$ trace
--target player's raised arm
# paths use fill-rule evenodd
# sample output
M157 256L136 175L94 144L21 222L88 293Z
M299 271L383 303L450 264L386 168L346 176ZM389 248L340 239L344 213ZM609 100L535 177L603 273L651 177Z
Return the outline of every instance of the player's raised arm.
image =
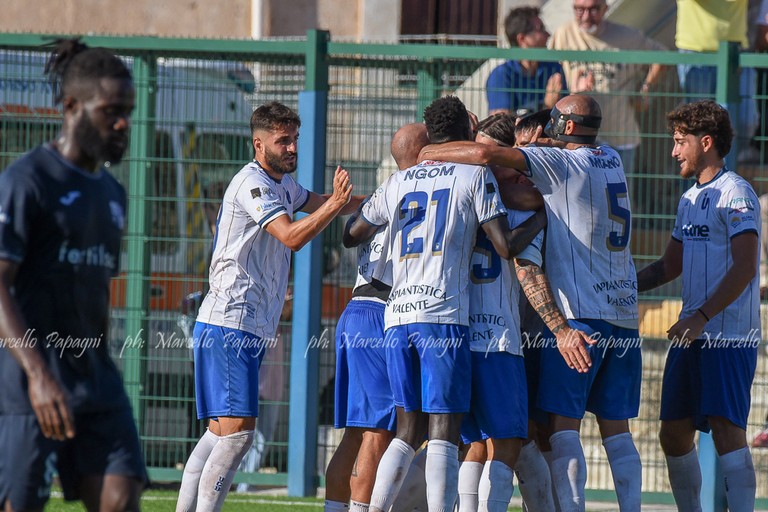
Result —
M333 194L309 215L297 221L293 221L286 215L282 215L267 224L265 228L270 234L279 240L293 251L298 251L307 243L318 235L342 210L350 201L352 186L348 173L338 166L335 172ZM320 197L316 194L310 192L310 198L315 197Z
M19 265L9 260L0 260L0 340L7 341L0 350L8 350L24 371L27 377L30 402L37 418L44 436L57 440L62 440L75 437L75 428L72 419L73 415L64 392L49 370L37 347L33 344L10 342L10 340L24 340L29 328L23 319L19 306L11 291Z
M511 168L521 172L526 172L528 168L523 152L515 148L488 145L469 141L456 141L448 143L429 145L422 149L419 156L420 161L428 160L457 162L469 164L484 165L492 164Z
M534 240L536 236L546 225L547 221L546 212L542 209L515 228L510 229L508 221L506 217L497 217L480 225L488 238L492 243L498 254L505 259L511 259L517 255Z

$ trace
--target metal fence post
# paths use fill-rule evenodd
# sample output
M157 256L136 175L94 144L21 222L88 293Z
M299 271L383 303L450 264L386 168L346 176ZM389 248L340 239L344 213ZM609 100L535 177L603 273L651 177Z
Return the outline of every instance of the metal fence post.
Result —
M739 126L739 109L741 100L739 90L739 42L721 42L717 54L717 78L716 101L725 107L729 112L734 130ZM736 157L739 150L737 137L734 137L732 148L725 160L728 169L736 170Z
M294 255L294 302L291 352L288 465L288 495L293 496L313 496L317 489L317 462L319 356L316 342L324 336L321 332L322 264L322 233ZM310 30L307 34L307 49L305 65L305 90L299 93L299 114L302 120L302 141L299 146L298 182L308 190L323 192L325 180L326 138L328 89L328 60L327 47L329 36L327 31Z
M134 417L140 433L144 430L142 392L145 380L148 331L149 299L151 266L148 240L151 222L147 197L150 193L151 180L148 175L150 167L148 158L154 139L154 129L157 71L155 58L150 54L143 54L134 58L132 71L136 93L136 106L133 116L129 153L129 179L126 244L127 258L124 265L126 280L126 309L124 354L124 384L130 400Z

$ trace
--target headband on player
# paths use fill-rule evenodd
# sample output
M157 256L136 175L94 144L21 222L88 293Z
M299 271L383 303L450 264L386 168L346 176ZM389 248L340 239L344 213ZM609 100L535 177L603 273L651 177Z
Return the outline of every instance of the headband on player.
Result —
M589 128L600 129L602 117L598 116L587 116L576 114L562 114L556 107L552 107L550 115L550 120L544 130L545 134L556 140L581 144L594 144L596 139L596 135L565 135L566 121L570 120L579 125Z

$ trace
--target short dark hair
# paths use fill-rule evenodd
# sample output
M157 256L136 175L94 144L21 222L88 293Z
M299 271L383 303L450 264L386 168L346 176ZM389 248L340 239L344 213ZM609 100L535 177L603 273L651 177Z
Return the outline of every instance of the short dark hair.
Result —
M251 134L258 130L263 130L272 131L282 127L301 127L301 122L299 116L287 106L276 101L273 101L262 105L255 109L250 119Z
M544 128L550 120L551 109L543 109L518 118L517 124L515 128L515 132L522 132L528 130L534 130L538 127Z
M667 125L670 133L678 132L685 135L690 134L700 136L708 135L712 137L714 145L720 157L725 157L730 151L734 134L730 118L727 110L713 100L702 100L682 105L667 114Z
M75 84L90 81L94 82L104 78L111 78L132 80L131 74L124 62L110 51L104 48L90 48L77 38L56 40L51 44L54 48L45 66L45 73L49 75L53 87L55 104L61 102L65 96L72 93Z
M424 109L424 121L428 131L430 142L435 143L440 143L459 140L468 140L471 132L470 120L466 108L459 98L455 96L445 96L435 100Z
M524 34L534 30L533 19L540 16L540 8L532 6L525 7L520 7L510 10L504 21L504 27L507 39L512 47L518 47L516 39L518 34Z
M507 113L496 113L480 121L477 126L477 131L481 132L499 143L509 146L514 146L515 140L515 117Z

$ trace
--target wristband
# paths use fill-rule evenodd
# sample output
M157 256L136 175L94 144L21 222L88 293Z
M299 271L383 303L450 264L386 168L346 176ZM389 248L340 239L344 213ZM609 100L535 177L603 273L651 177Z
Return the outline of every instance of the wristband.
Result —
M710 317L700 308L698 308L697 311L698 312L705 318L708 323L710 321Z

